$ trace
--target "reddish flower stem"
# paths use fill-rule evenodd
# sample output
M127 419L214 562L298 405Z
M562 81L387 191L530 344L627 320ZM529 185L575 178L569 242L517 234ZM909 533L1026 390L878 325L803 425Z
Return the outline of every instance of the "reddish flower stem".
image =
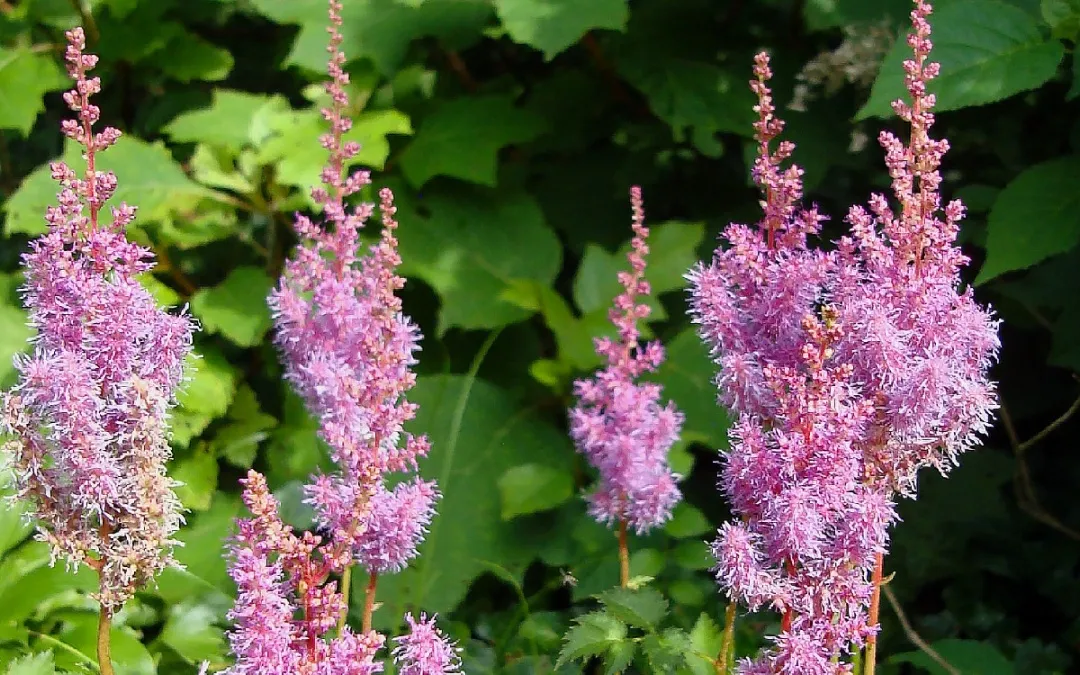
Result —
M872 581L874 588L869 611L869 625L875 627L878 623L881 589L883 574L883 553L877 553L875 559L875 565L872 575ZM876 633L867 638L865 657L864 675L874 675L875 670L877 637Z
M620 585L623 589L628 587L630 575L629 556L627 537L627 524L625 519L620 520L618 533L620 572Z
M372 617L375 605L375 601L377 586L377 574L373 571L369 573L369 578L365 593L365 598L362 619L362 633L368 633L372 628Z

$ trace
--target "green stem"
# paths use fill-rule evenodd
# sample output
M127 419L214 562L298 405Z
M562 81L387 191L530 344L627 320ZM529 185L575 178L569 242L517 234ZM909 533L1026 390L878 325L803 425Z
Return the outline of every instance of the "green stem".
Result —
M721 650L715 662L716 666L716 673L719 675L724 675L728 672L729 656L733 650L734 644L734 628L736 612L736 603L733 601L727 605L725 616L725 625L723 633Z
M344 600L345 606L344 610L339 618L337 628L339 636L343 633L346 623L348 612L348 607L350 603L350 593L352 570L352 565L347 565L343 571L341 583L341 590Z

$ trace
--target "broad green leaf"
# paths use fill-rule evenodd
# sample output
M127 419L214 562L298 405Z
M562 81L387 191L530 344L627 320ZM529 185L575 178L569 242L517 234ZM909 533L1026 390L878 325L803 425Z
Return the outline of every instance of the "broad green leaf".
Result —
M594 612L578 618L575 625L566 634L564 644L559 656L559 664L570 660L583 659L604 653L614 645L627 639L627 626L614 616L603 612Z
M513 40L536 48L544 53L545 59L549 60L574 44L589 30L596 29L625 30L628 15L627 0L595 0L585 3L575 0L495 0L495 6L503 25Z
M183 112L161 130L175 141L217 145L236 150L252 142L251 133L252 123L257 113L267 108L278 110L288 108L284 97L221 89L214 89L209 107Z
M617 67L626 80L644 94L653 113L671 127L674 139L680 141L690 136L699 150L709 155L718 155L719 151L712 137L721 131L744 136L752 136L753 98L746 85L744 73L735 76L713 64L674 56L668 57L657 56L646 49L638 49L619 61Z
M53 58L47 53L36 53L25 47L5 48L0 46L0 129L15 129L24 136L29 133L39 113L44 110L43 96L47 92L63 88L70 82Z
M1080 173L1080 156L1071 156L1048 161L1028 168L1013 180L1001 191L989 215L986 245L987 257L974 283L980 284L1014 270L1024 269L1054 255L1068 251L1080 242L1080 193L1077 189L1077 177Z
M249 386L243 384L238 390L228 413L229 423L219 429L211 442L217 454L225 457L230 463L239 468L250 468L254 461L259 444L270 437L270 431L278 425L278 419L262 411L255 394Z
M169 614L160 637L161 641L173 649L191 663L220 658L226 650L223 629L216 624L218 617L216 612L208 605L183 602L169 607Z
M716 666L714 660L720 653L723 646L723 631L707 613L701 612L689 635L690 643L692 650L686 654L687 665L694 675L716 675Z
M716 561L707 542L697 539L686 539L677 544L670 554L671 561L683 569L694 570L706 570L715 566Z
M702 511L686 502L681 502L674 507L671 519L664 526L664 530L669 536L680 539L691 537L700 537L713 531L714 528Z
M190 300L192 313L200 320L205 331L213 333L220 333L239 346L251 347L260 343L271 326L271 319L266 299L274 283L261 268L246 266L232 269L225 280L213 287L200 289Z
M238 373L219 352L204 347L199 357L191 356L186 366L186 380L178 395L179 406L172 412L171 423L174 445L185 447L208 426L211 421L225 414L236 391Z
M0 302L0 386L5 386L13 381L16 376L16 372L13 363L13 358L18 354L31 351L31 346L28 341L34 333L27 324L28 317L26 312L21 308Z
M686 662L686 655L691 652L692 646L689 636L683 631L677 628L669 628L660 633L653 633L645 636L641 643L642 651L646 656L651 667L650 672L665 673L673 673Z
M442 301L437 325L439 335L455 325L466 329L498 327L522 320L533 314L505 296L516 281L523 280L550 286L561 266L561 249L557 236L546 224L541 210L532 198L523 192L502 192L460 187L452 191L433 191L425 196L422 203L399 202L399 239L404 273L421 278L435 289Z
M17 573L10 579L4 579L10 583L0 591L0 622L20 623L32 615L39 606L74 589L86 592L97 590L97 576L87 565L80 565L75 573L66 570L64 564L60 562L53 566L49 566L48 547L41 543L41 548L30 546L20 547L5 560L5 568L9 559L13 558L10 570L3 570ZM14 557L28 548L25 559Z
M993 103L1023 91L1037 88L1055 76L1065 50L1059 40L1046 38L1034 17L1014 6L998 0L965 0L948 4L931 15L934 48L930 58L941 64L941 75L929 83L929 91L937 95L936 110L940 112ZM856 115L856 121L872 117L888 117L893 114L891 104L896 99L909 99L904 84L903 60L910 58L910 49L904 39L897 41L883 62L867 103Z
M549 510L566 502L572 497L574 488L572 475L567 471L549 466L531 463L514 467L506 471L497 481L501 500L501 515L503 520L509 520L517 516Z
M498 153L502 147L532 140L545 130L544 120L531 111L515 106L511 97L499 94L467 97L443 103L422 121L416 136L400 156L400 165L405 176L413 186L420 187L436 176L442 175L493 187L497 183Z
M209 508L218 483L218 465L214 455L200 448L195 450L193 455L177 462L171 467L169 475L181 484L175 487L176 494L185 508L197 511L203 511Z
M1041 0L1040 8L1044 19L1052 28L1053 37L1074 41L1080 32L1080 0Z
M219 492L213 497L210 509L189 517L186 526L182 528L177 537L184 545L175 551L175 557L184 567L189 577L174 577L170 579L169 596L172 602L178 602L183 598L206 593L208 586L232 594L234 585L227 573L225 555L228 539L235 533L235 518L247 516L236 492ZM174 592L184 592L179 597Z
M509 469L532 461L569 472L574 452L565 434L538 418L528 409L520 408L505 391L485 381L457 375L421 376L409 398L419 405L418 417L408 430L429 435L432 445L430 456L420 462L422 476L436 480L443 497L438 504L438 513L413 565L398 575L387 575L379 579L379 599L386 604L381 621L399 622L405 606L436 612L449 612L465 595L472 580L493 565L518 572L536 555L537 539L517 521L507 522L502 520L498 481Z
M277 111L267 117L267 137L259 142L255 160L261 164L273 164L276 169L276 179L281 183L307 189L321 182L320 173L327 160L327 151L321 147L319 138L327 132L327 124L316 109L307 109L298 111L288 110ZM407 135L413 132L408 116L396 110L380 110L354 114L352 130L343 137L346 142L354 141L360 144L362 151L351 161L365 166L382 169L389 154L388 135Z
M714 449L723 449L727 441L727 429L730 424L727 412L717 404L717 392L712 380L716 367L708 356L708 351L693 329L686 329L666 344L666 358L655 377L656 381L664 386L663 395L673 401L685 416L682 439L688 442L700 442Z
M647 243L649 250L646 260L645 278L649 282L654 296L670 291L683 289L685 285L684 275L697 260L696 250L704 236L704 225L697 223L670 222L652 227ZM623 290L618 280L618 272L629 270L628 254L631 246L627 241L614 256L593 244L587 247L574 282L574 302L583 313L588 313L601 309L606 310L611 307L614 297ZM660 320L664 316L652 314L649 320Z
M666 614L668 609L667 601L660 592L652 588L646 587L635 591L627 588L613 588L599 595L599 599L609 613L627 624L651 631L655 629Z
M181 28L168 41L163 48L156 53L151 60L167 75L183 83L195 81L219 81L225 79L232 69L234 61L229 50L218 47Z
M12 662L8 667L6 671L6 675L52 675L56 672L51 651L47 651L29 655L19 658Z
M885 19L891 21L893 25L906 21L912 5L910 0L877 0L870 2L863 0L807 0L803 10L808 29L816 31L861 23L877 22Z
M344 3L342 31L349 59L370 58L382 74L392 74L401 63L412 40L432 35L459 47L480 38L480 28L487 24L492 12L490 0L352 0ZM252 5L265 16L279 23L299 24L301 29L286 62L320 73L325 72L326 56L326 5L320 0L253 0Z
M10 550L23 541L34 529L33 522L27 520L26 516L30 509L29 503L21 502L13 502L12 498L15 492L14 477L9 468L0 468L0 558ZM10 459L4 454L0 454L0 467L4 466Z
M146 648L131 631L114 626L110 633L111 660L114 666L115 675L156 675L156 666L153 658ZM97 617L84 615L71 623L59 636L61 640L83 655L96 655L97 635ZM76 669L86 661L65 650L54 650L54 657L58 667Z
M1014 671L1013 665L999 650L996 646L989 642L951 638L937 641L931 645L952 667L965 675L1011 675ZM911 663L934 675L947 675L948 672L922 651L916 650L893 655L886 660L889 664Z
M159 306L166 307L174 307L180 304L183 300L182 296L173 289L154 276L151 272L140 274L137 281L149 292Z
M631 663L634 657L636 650L636 644L632 641L623 641L612 644L607 651L604 658L604 675L616 675L623 672Z
M138 207L139 222L158 220L180 210L190 208L201 198L208 196L207 190L189 179L164 146L159 143L150 144L126 134L114 145L97 156L97 170L112 170L117 174L118 186L115 195L107 205L118 205L122 202ZM21 233L33 235L45 232L47 228L44 216L47 207L55 204L59 187L51 178L49 166L45 164L30 174L4 205L7 216L5 230L6 234ZM80 146L71 141L67 141L62 159L77 171L84 169Z

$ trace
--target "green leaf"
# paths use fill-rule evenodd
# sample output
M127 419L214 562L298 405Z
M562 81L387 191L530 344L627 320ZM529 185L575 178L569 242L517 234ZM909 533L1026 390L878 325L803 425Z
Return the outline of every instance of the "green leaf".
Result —
M219 333L241 347L253 347L261 342L272 323L266 299L274 283L263 269L243 265L231 270L225 280L216 286L199 290L190 300L192 313L199 318L206 332Z
M578 618L575 625L567 633L556 667L566 661L582 659L602 654L616 644L625 640L627 636L627 626L617 618L604 612L594 612Z
M937 95L936 111L941 112L991 103L1040 86L1055 76L1065 50L1060 41L1046 38L1033 16L1014 6L998 0L964 0L946 5L931 16L934 48L930 58L941 64L941 75L928 84L929 91ZM867 103L856 115L856 120L893 115L891 105L894 100L908 97L903 81L902 61L909 58L911 51L904 39L897 41L883 62Z
M645 587L635 591L627 588L613 588L599 595L599 599L609 613L627 624L651 631L655 629L666 614L668 609L668 602L659 591L649 587Z
M52 675L56 672L51 650L28 655L24 657L17 659L11 663L6 671L6 675Z
M719 154L712 137L720 131L744 136L752 135L753 97L745 83L745 77L741 72L737 77L713 64L677 57L659 57L646 50L639 49L620 60L617 67L625 79L644 94L653 113L670 126L675 140L680 141L691 135L697 148L712 157Z
M605 667L604 671L605 675L616 675L623 672L631 663L636 651L636 644L632 641L624 641L613 643L608 649L604 659Z
M225 414L236 391L238 373L219 352L203 347L201 357L189 357L186 374L188 379L178 395L179 407L173 411L172 419L173 443L185 447L208 426L211 421Z
M115 195L108 203L114 205L124 202L137 207L140 222L157 220L183 209L189 208L200 198L208 196L207 190L190 180L162 143L149 143L125 134L114 145L97 156L97 170L112 170L117 174L118 186ZM35 235L45 232L47 228L44 216L47 207L55 204L59 186L52 180L49 165L45 164L30 174L5 204L7 234L20 233ZM86 165L81 158L81 147L70 140L66 143L62 159L78 172Z
M495 6L502 24L514 41L532 46L543 52L546 60L550 60L556 55L576 43L584 34L593 29L625 30L628 17L627 0L594 0L584 4L576 0L495 0Z
M171 477L183 484L175 487L176 494L185 508L200 511L208 509L211 504L218 480L218 465L215 457L212 453L202 450L196 450L193 455L178 462L172 468L170 472Z
M653 633L646 636L641 642L642 649L648 660L651 667L650 672L659 673L673 673L686 662L686 656L692 648L689 636L682 630L675 628L669 628L660 633Z
M111 657L116 675L157 675L154 659L137 637L129 630L117 627L113 627L110 633ZM85 615L70 623L68 629L60 634L60 639L83 655L96 655L97 635L97 617ZM57 650L54 654L58 668L76 669L85 661L65 650Z
M514 467L506 471L498 480L498 487L501 499L501 515L503 520L509 520L517 516L535 513L552 509L568 501L573 495L573 478L569 472L548 466L530 463Z
M207 605L183 602L169 607L169 614L160 637L162 641L191 663L220 658L226 650L223 629L216 624L217 613Z
M1013 665L992 643L973 640L954 639L938 640L931 645L952 667L965 675L1011 675L1014 671ZM911 651L893 655L887 659L888 664L911 663L935 675L947 675L948 672L922 651Z
M717 369L708 355L708 351L693 329L687 329L680 333L666 345L667 356L654 379L664 386L664 395L673 400L685 416L682 439L688 442L700 442L714 449L724 448L727 442L727 429L730 424L727 412L717 404L717 394L711 375Z
M670 222L652 227L648 241L649 253L646 258L646 279L650 284L653 296L685 287L684 275L698 259L696 251L704 236L704 225L699 223ZM630 241L622 246L617 254L611 255L598 246L591 244L587 246L574 283L574 301L583 314L610 308L614 299L622 290L617 274L629 268L627 256L630 250ZM650 320L660 320L663 315L650 314Z
M686 654L687 665L694 675L715 675L717 669L713 660L719 655L723 645L723 631L707 613L701 612L689 635L692 650Z
M262 110L279 110L289 107L284 97L221 89L215 89L212 93L212 99L208 107L189 111L179 115L161 130L175 141L217 145L235 150L252 143L251 133L253 120Z
M523 320L533 313L510 301L506 294L517 280L530 280L546 286L553 283L561 265L561 248L557 236L546 224L541 210L534 200L524 192L502 192L460 187L451 192L434 190L425 196L422 205L429 215L422 215L417 204L399 200L399 238L404 274L421 278L435 289L442 301L437 325L439 335L454 326L470 329L493 328Z
M1040 6L1042 15L1047 24L1051 26L1054 38L1075 41L1080 31L1080 0L1042 0Z
M29 133L39 113L44 110L43 96L47 92L64 88L70 81L48 53L36 53L25 47L6 48L0 47L0 129L16 129L24 136Z
M664 526L665 531L670 537L678 538L699 537L714 530L712 525L701 510L685 502L681 502L674 508L671 519Z
M211 442L216 454L223 456L236 467L246 469L252 466L260 443L269 438L270 433L278 424L278 419L262 411L255 394L249 386L245 384L238 390L228 413L230 423L220 428Z
M10 501L15 493L14 478L10 468L0 468L0 558L24 540L35 529L33 521L28 521L26 516L30 509L27 503ZM0 466L3 466L11 459L4 454L0 454Z
M8 384L17 376L12 360L16 355L31 350L31 345L28 341L33 335L33 331L27 324L28 317L26 312L20 308L0 302L0 387Z
M497 183L498 152L502 147L533 140L545 130L545 122L534 112L515 106L512 98L504 95L483 95L453 100L442 104L423 121L415 138L400 156L400 165L405 176L413 186L420 187L436 176L442 175L493 187Z
M163 586L162 591L173 591L164 597L175 603L207 590L206 585L231 594L234 592L234 585L227 572L226 561L222 553L226 548L228 538L236 531L235 519L242 516L242 505L237 494L219 492L214 496L209 510L195 514L176 537L185 545L176 549L175 556L179 563L183 565L190 576L186 578L171 577L168 589Z
M1007 272L1026 268L1054 255L1066 252L1080 242L1080 192L1076 188L1077 176L1080 171L1080 156L1071 156L1048 161L1028 168L1010 182L999 194L989 215L986 245L987 257L974 283L982 284Z
M194 81L219 81L225 79L232 69L234 62L229 50L218 47L183 29L178 29L162 49L155 53L152 60L164 73L181 82L186 83Z
M298 111L287 110L275 112L267 116L267 136L259 142L255 160L261 164L274 164L276 168L276 179L283 184L306 188L321 182L320 173L327 160L327 154L320 144L319 138L327 132L327 126L318 110L307 109ZM355 114L351 130L344 136L345 142L359 142L362 151L351 161L365 166L382 169L389 154L388 135L407 135L413 132L408 116L396 110L381 110Z
M382 74L392 74L401 63L412 40L423 37L434 36L458 48L480 37L480 29L487 24L492 14L491 0L426 0L422 2L393 0L351 0L344 4L342 31L349 58L369 57ZM326 61L326 5L320 0L294 0L284 3L279 0L253 0L251 4L263 15L277 22L300 24L301 29L286 62L320 73L324 72Z
M533 461L568 472L575 453L564 433L536 417L531 410L518 407L507 392L485 381L457 375L421 376L408 398L419 405L418 415L409 431L428 434L432 445L431 454L419 463L423 477L436 480L443 497L417 561L403 573L379 578L379 597L387 607L382 613L390 623L399 621L406 606L433 612L449 612L464 597L472 580L493 565L520 572L535 556L540 542L517 522L503 521L497 481L511 468Z

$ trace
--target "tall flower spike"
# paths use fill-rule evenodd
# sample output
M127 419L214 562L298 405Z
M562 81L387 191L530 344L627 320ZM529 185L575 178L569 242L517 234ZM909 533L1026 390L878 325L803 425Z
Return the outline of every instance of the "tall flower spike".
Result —
M960 270L968 261L954 244L963 207L954 201L940 214L938 165L948 143L929 138L934 100L925 87L939 67L926 61L930 48L929 3L916 0L910 42L915 57L904 64L911 104L896 102L895 110L913 129L908 145L885 132L881 138L900 211L895 215L882 195L871 197L869 212L857 206L847 216L852 230L828 254L807 247L806 234L817 234L820 215L797 208L799 170L778 168L794 148L788 143L773 153L768 146L782 128L772 109L767 55L757 56L752 89L759 97L757 132L759 151L753 175L765 194L763 218L757 229L732 224L723 235L730 245L717 251L711 264L690 272L692 315L720 368L720 399L739 416L721 472L721 485L739 519L722 527L715 546L718 581L730 597L754 608L768 604L782 612L781 632L759 659L739 663L739 673L850 673L840 658L865 642L871 665L877 616L867 611L877 595L897 491L913 496L916 472L928 464L945 471L986 429L996 403L994 387L986 375L998 352L997 324L968 291L959 294Z
M51 164L52 174L61 186L57 205L47 208L48 233L32 242L23 260L27 283L20 289L36 335L32 355L15 360L20 381L1 397L0 430L15 436L4 448L14 467L19 496L29 500L39 521L39 537L51 545L54 558L63 557L73 566L84 563L99 571L101 585L96 595L106 613L115 612L136 590L172 563L173 536L184 519L165 467L170 457L168 413L183 375L184 358L190 353L194 324L185 313L170 314L160 309L136 278L154 267L152 252L125 239L125 227L134 220L135 208L124 204L113 207L106 223L101 210L117 189L116 175L97 168L97 155L116 142L121 133L112 127L94 131L101 112L90 100L100 89L100 79L88 75L98 58L86 53L83 29L67 31L66 67L76 86L63 97L77 118L62 122L63 133L82 147L87 169L81 174L61 161Z
M596 352L608 362L593 378L576 381L574 389L578 402L570 412L570 432L578 448L600 472L597 488L589 498L591 514L599 521L631 528L642 534L667 520L680 497L676 477L667 464L667 453L680 434L683 417L671 402L661 406L661 387L654 383L638 383L639 376L658 369L664 358L663 346L657 341L640 345L637 321L648 316L649 307L638 300L651 292L645 277L648 229L644 223L644 212L640 187L631 189L634 234L629 255L630 270L618 273L623 292L615 298L610 317L618 332L618 339L600 338L596 340Z
M302 241L269 299L276 326L275 340L284 361L286 376L321 423L319 432L328 445L337 471L317 477L307 497L340 553L342 567L354 556L367 566L391 556L396 569L413 556L423 532L422 522L408 542L395 541L393 556L364 534L372 517L388 517L386 490L381 483L384 472L415 470L417 458L428 452L427 438L406 433L402 427L415 416L416 406L404 398L416 381L412 368L421 337L418 328L401 312L401 301L395 294L405 283L397 273L398 257L392 192L385 188L379 193L383 235L366 256L357 257L358 233L375 209L367 202L350 209L344 200L371 183L369 172L358 171L344 178L347 163L360 149L355 143L344 143L343 136L350 128L344 55L340 49L341 3L330 1L328 106L322 111L331 129L321 140L330 157L322 173L323 186L312 191L313 199L322 206L328 228L319 227L303 216L297 216L296 230ZM433 483L425 483L409 497L409 508L394 513L430 514L437 493ZM381 522L381 529L401 530L392 523Z

